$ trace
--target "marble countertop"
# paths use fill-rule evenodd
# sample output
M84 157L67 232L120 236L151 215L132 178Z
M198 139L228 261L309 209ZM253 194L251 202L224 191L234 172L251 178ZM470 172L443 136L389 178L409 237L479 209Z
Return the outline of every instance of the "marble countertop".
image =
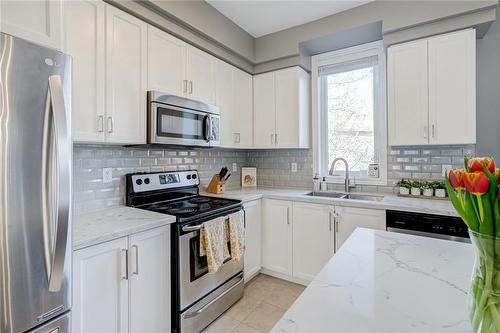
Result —
M136 233L175 222L174 216L123 206L111 207L106 209L73 216L73 250L76 250Z
M271 332L307 333L338 332L346 333L355 332L387 333L436 332L473 332L468 320L467 303L467 294L474 257L473 247L469 244L402 234L358 228L343 245L275 326Z
M230 190L226 190L224 194L216 195L208 193L202 193L205 195L215 196L241 200L247 202L262 198L279 199L315 203L364 208L406 211L451 216L458 216L450 201L448 200L438 200L422 199L407 197L400 197L392 194L370 193L376 195L383 195L382 201L372 201L308 196L311 190L289 189L258 188L251 188Z

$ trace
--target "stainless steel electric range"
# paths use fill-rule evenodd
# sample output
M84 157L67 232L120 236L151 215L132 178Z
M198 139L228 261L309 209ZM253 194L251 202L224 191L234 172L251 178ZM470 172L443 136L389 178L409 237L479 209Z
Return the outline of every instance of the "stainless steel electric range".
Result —
M223 199L199 195L199 176L196 170L153 173L145 173L127 174L126 179L126 204L129 206L176 216L176 223L172 225L171 240L172 264L171 268L172 292L172 332L200 332L239 299L243 296L243 259L235 264L229 258L216 273L209 275L206 256L200 256L199 245L199 234L203 223L210 220L235 213L244 210L240 200Z

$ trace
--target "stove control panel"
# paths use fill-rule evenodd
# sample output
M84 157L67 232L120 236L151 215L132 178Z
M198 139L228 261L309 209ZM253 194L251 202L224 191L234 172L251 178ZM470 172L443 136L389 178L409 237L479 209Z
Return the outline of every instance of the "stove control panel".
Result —
M198 172L195 170L189 170L187 171L175 171L156 173L143 173L130 175L133 188L133 192L137 193L158 190L184 187L189 186L197 186L200 184Z

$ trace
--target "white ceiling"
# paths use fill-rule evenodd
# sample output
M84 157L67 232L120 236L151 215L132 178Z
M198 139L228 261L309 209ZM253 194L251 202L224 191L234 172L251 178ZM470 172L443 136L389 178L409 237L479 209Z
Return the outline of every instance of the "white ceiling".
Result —
M322 0L324 1L312 0L308 1L302 0L276 0L272 1L266 0L205 0L212 6L236 24L253 36L258 37L316 20L343 11L356 7L374 0Z

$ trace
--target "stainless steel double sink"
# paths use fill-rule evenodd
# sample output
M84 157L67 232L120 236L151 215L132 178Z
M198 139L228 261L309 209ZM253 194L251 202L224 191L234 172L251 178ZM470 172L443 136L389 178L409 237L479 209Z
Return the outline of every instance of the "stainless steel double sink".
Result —
M316 197L338 198L339 199L361 200L366 201L379 201L383 200L384 197L380 195L376 195L356 193L349 193L335 192L331 192L325 191L327 192L310 192L305 195Z

